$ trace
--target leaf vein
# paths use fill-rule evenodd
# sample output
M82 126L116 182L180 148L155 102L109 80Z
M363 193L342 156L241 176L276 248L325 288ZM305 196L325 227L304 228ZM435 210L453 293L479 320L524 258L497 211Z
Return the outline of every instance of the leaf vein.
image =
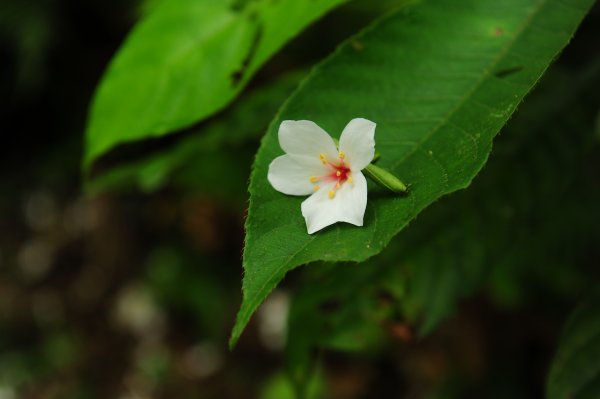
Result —
M418 142L414 149L403 156L396 164L397 167L402 163L423 145L423 143L429 140L433 134L441 129L447 121L449 121L472 97L474 93L478 90L485 80L491 76L492 72L500 61L504 58L514 45L517 40L523 33L526 27L530 25L532 20L540 11L543 5L547 3L547 0L538 1L536 8L524 20L517 30L513 38L509 41L507 43L491 63L491 64L484 72L480 78L468 92L463 96L456 106L445 115L441 122L424 135ZM496 110L488 106L487 107L496 111Z

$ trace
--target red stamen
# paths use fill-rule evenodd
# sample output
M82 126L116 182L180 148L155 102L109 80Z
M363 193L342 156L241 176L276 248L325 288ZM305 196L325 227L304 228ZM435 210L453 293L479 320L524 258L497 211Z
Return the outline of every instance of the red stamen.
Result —
M336 192L346 180L352 183L351 169L344 163L345 154L340 151L339 164L335 164L327 160L323 154L320 154L320 159L322 163L330 169L330 173L326 175L318 177L319 176L311 176L310 179L311 183L315 184L323 180L336 181L335 186L328 193L330 199L334 198ZM314 185L315 191L319 190L319 185Z
M335 165L331 164L332 168L332 173L328 176L333 180L337 180L337 181L340 185L347 181L351 171L343 162L338 165Z

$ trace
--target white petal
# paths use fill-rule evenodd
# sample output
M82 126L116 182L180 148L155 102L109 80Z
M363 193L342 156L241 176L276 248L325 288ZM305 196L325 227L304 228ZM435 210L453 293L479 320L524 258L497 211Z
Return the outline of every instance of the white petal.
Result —
M323 175L323 165L316 159L311 162L303 162L289 155L284 155L276 158L270 163L267 179L276 190L289 195L308 195L314 193L314 186L310 181L310 177Z
M366 180L362 173L355 171L352 175L353 183L347 181L338 189L333 198L329 198L328 193L333 189L335 182L322 186L320 190L316 192L304 201L301 206L302 214L306 221L308 234L311 234L337 222L346 222L358 226L362 226L367 202L367 185Z
M294 155L296 157L303 157L313 159L318 159L321 153L330 161L338 159L338 154L335 143L329 134L312 121L303 120L297 121L286 120L281 123L278 134L281 148L288 154Z
M351 120L344 129L340 137L339 148L345 155L345 161L350 167L352 171L356 172L361 170L367 166L373 159L375 152L375 144L374 137L376 125L374 122L361 118L357 118Z

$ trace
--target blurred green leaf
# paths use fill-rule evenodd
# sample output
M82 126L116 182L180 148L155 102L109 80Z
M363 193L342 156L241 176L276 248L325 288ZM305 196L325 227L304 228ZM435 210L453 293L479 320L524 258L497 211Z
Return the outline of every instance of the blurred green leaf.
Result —
M207 257L199 262L197 258L191 256L175 246L165 246L158 248L151 253L148 260L148 271L147 280L158 301L172 309L187 312L193 315L199 335L205 335L204 338L218 339L222 337L226 324L227 313L223 311L231 304L228 287L214 271L209 269L206 265L217 264Z
M272 377L266 384L259 397L261 399L316 399L325 398L326 386L326 382L323 373L319 370L317 370L312 378L306 384L306 395L300 398L296 394L294 388L289 379L284 373L279 373Z
M53 331L48 334L43 343L42 349L45 359L49 366L55 369L62 369L76 361L79 348L76 341L71 335L62 331Z
M289 314L286 359L288 370L296 389L299 393L313 374L315 367L313 356L316 349L323 347L345 351L358 351L376 353L386 343L386 335L381 325L398 314L398 306L389 300L401 294L403 281L399 268L391 268L384 262L366 265L344 263L334 264L323 264L311 270L307 277L303 279L301 288L294 296Z
M181 139L172 147L129 163L117 166L86 182L86 190L91 193L126 190L136 188L144 192L152 192L171 182L182 185L190 191L200 191L226 199L245 202L247 195L246 185L255 148L254 144L267 127L270 120L287 96L291 93L305 73L299 71L286 74L265 85L258 88L241 97L235 105L200 129Z
M55 25L53 5L41 2L22 2L18 0L5 0L0 6L0 41L10 43L15 46L17 56L16 75L14 81L10 81L11 89L15 90L16 96L36 94L43 82L47 77L46 59L55 39Z
M84 167L88 168L95 159L117 145L150 137L158 137L203 119L224 107L239 93L259 67L275 52L305 27L344 0L322 0L318 2L305 0L259 1L237 1L217 2L206 0L173 0L158 2L133 30L107 70L98 88L92 105L87 128Z
M600 289L596 289L594 293L579 305L572 314L566 326L548 377L547 394L547 399L592 399L600 397Z
M339 261L344 260L361 261L381 251L400 230L423 209L442 196L468 186L487 159L493 138L557 54L567 43L593 1L587 0L554 1L550 0L496 2L491 0L472 0L459 2L445 0L434 2L424 2L392 14L345 44L327 61L318 67L290 100L272 124L257 155L250 183L251 196L244 256L244 297L231 338L233 346L258 306L289 270L299 265L317 260ZM336 135L351 118L365 117L378 123L376 141L381 157L380 163L412 186L407 197L390 196L376 190L371 191L363 228L339 224L313 235L308 235L300 211L301 198L284 196L271 188L266 178L268 165L281 152L276 136L281 120L310 119Z
M137 362L137 366L143 374L155 381L160 381L164 380L171 362L170 353L161 346L154 348L149 348L142 350L138 356Z

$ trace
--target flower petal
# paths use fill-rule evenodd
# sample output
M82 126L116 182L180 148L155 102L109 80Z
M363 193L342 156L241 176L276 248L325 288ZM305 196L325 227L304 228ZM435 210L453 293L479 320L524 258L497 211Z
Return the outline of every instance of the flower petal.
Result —
M362 226L367 202L367 185L366 180L362 173L358 172L352 173L353 183L347 181L338 189L333 198L329 198L328 192L333 189L335 182L330 183L322 186L320 190L316 192L304 201L301 206L302 214L306 221L308 234L311 234L337 222L346 222L358 226Z
M323 165L316 159L312 162L300 162L295 158L289 155L284 155L276 158L270 163L267 179L276 190L289 195L308 195L314 193L314 187L310 180L310 176L318 176L323 174Z
M340 137L339 148L345 155L345 159L353 172L359 171L366 167L373 159L375 152L375 143L374 138L376 123L363 118L357 118L351 120L344 129Z
M335 143L329 134L312 121L303 120L297 121L286 120L281 123L278 134L281 148L288 154L298 157L306 157L318 160L321 153L330 161L338 159L338 154Z

